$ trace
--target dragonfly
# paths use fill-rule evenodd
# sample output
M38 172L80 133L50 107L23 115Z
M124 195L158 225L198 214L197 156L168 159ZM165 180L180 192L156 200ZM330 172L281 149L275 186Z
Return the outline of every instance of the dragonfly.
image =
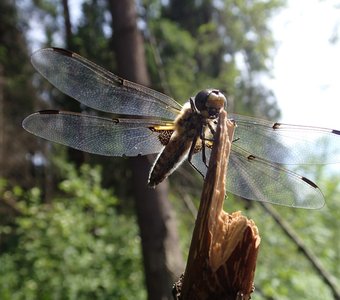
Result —
M36 70L60 91L92 109L111 114L107 117L91 114L54 110L39 111L28 116L23 120L23 128L36 136L86 152L107 156L132 156L158 154L150 173L149 185L154 186L161 182L167 177L186 159L204 177L206 173L213 143L213 136L220 111L227 108L227 99L218 89L207 89L190 98L183 106L167 95L124 79L110 72L76 53L61 48L45 48L33 53L31 61ZM285 206L312 209L321 208L326 201L319 187L311 180L289 169L289 165L340 163L340 130L308 126L292 125L228 113L228 117L235 125L234 138L229 159L226 189L231 193L250 200L262 201Z

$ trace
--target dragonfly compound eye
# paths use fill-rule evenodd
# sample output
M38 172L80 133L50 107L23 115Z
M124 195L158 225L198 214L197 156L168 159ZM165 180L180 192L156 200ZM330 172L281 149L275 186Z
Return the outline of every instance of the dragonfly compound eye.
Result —
M201 114L208 118L216 118L221 110L223 109L226 104L226 98L219 90L213 89L209 89L201 91L196 95L195 100L195 105L197 109L201 112Z

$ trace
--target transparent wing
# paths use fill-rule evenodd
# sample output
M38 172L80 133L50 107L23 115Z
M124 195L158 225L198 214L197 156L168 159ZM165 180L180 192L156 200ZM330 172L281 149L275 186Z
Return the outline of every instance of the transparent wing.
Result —
M260 201L292 207L307 208L312 209L321 208L324 204L324 198L319 188L310 180L284 168L280 165L256 157L234 145L230 155L228 168L226 189L233 194L240 196L247 199ZM192 161L193 166L205 177L208 168L203 164L200 152L193 156ZM212 150L206 149L208 159Z
M23 127L29 132L45 139L65 145L69 146L76 149L92 153L109 156L133 156L150 154L159 152L163 147L158 138L159 133L155 132L150 129L155 123L143 120L125 119L111 119L74 113L57 111L42 111L28 116L23 122Z
M282 164L315 164L336 163L340 162L340 131L324 128L283 124L281 123L276 123L235 114L232 114L228 116L237 122L234 135L234 144L246 151L250 152L255 156L274 162Z
M72 52L66 50L55 48L40 49L32 55L31 60L34 67L51 83L61 91L89 107L99 110L112 113L143 116L168 120L173 120L181 109L181 105L171 98L163 94L148 88L123 79L109 72L103 68Z

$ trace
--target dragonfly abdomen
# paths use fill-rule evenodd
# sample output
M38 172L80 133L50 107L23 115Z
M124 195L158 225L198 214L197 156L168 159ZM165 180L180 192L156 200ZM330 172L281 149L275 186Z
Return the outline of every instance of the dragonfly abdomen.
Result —
M180 165L187 156L189 150L191 146L192 141L187 139L182 136L178 136L178 138L174 137L164 149L157 158L151 170L148 183L150 186L154 186L158 184L164 180L168 176Z
M189 106L185 106L181 113L175 121L175 129L167 145L159 155L156 160L151 170L148 183L150 186L154 186L160 183L176 169L183 161L187 156L195 137L199 136L202 126L202 121L200 116L192 111Z

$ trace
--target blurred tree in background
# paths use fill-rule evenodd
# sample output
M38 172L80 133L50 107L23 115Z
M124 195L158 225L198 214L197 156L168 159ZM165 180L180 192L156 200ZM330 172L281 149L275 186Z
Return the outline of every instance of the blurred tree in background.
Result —
M35 93L32 84L32 79L33 71L30 65L27 48L25 41L24 31L27 27L27 23L23 20L19 19L16 7L11 1L1 1L0 6L0 108L0 176L9 179L11 182L20 184L24 187L28 187L32 185L31 163L28 157L36 148L37 142L34 138L28 136L23 132L20 124L22 120L22 116L30 112L35 106Z
M3 0L0 4L0 178L0 299L141 299L159 299L144 288L144 281L148 282L148 274L143 275L142 253L133 200L136 196L136 183L143 184L148 178L136 178L127 159L101 157L71 150L45 142L26 133L21 127L21 122L28 113L46 108L55 108L90 112L87 108L61 94L39 75L35 74L29 63L30 50L48 46L64 47L77 52L111 71L123 73L119 66L123 59L117 54L117 31L113 25L113 8L116 1L102 0L78 1L78 10L70 0L43 0L19 1ZM261 84L261 77L270 75L274 38L267 23L284 4L284 0L252 1L222 0L185 1L173 0L165 1L145 0L136 2L138 31L143 35L147 68L153 88L167 93L181 103L203 88L212 87L220 89L228 95L228 109L234 112L277 120L280 114L273 93ZM297 245L286 237L271 217L258 205L251 205L246 214L258 224L262 237L261 249L257 269L255 299L302 299L332 299L332 293L321 277L299 251ZM301 236L307 247L312 249L332 279L339 278L340 251L338 239L340 203L335 199L339 194L339 178L319 169L312 170L325 185L324 191L328 206L317 212L284 208L278 208L279 213ZM188 209L188 204L193 214L199 198L201 182L189 167L183 166L170 179L169 197L179 220L180 241L184 258L187 252L194 220ZM227 202L227 211L243 210L250 206L230 196ZM164 196L161 209L173 217L175 213ZM170 251L165 245L166 237L154 236L155 241ZM166 228L165 235L176 234L175 229ZM181 247L173 243L172 249ZM155 210L150 215L150 224Z

